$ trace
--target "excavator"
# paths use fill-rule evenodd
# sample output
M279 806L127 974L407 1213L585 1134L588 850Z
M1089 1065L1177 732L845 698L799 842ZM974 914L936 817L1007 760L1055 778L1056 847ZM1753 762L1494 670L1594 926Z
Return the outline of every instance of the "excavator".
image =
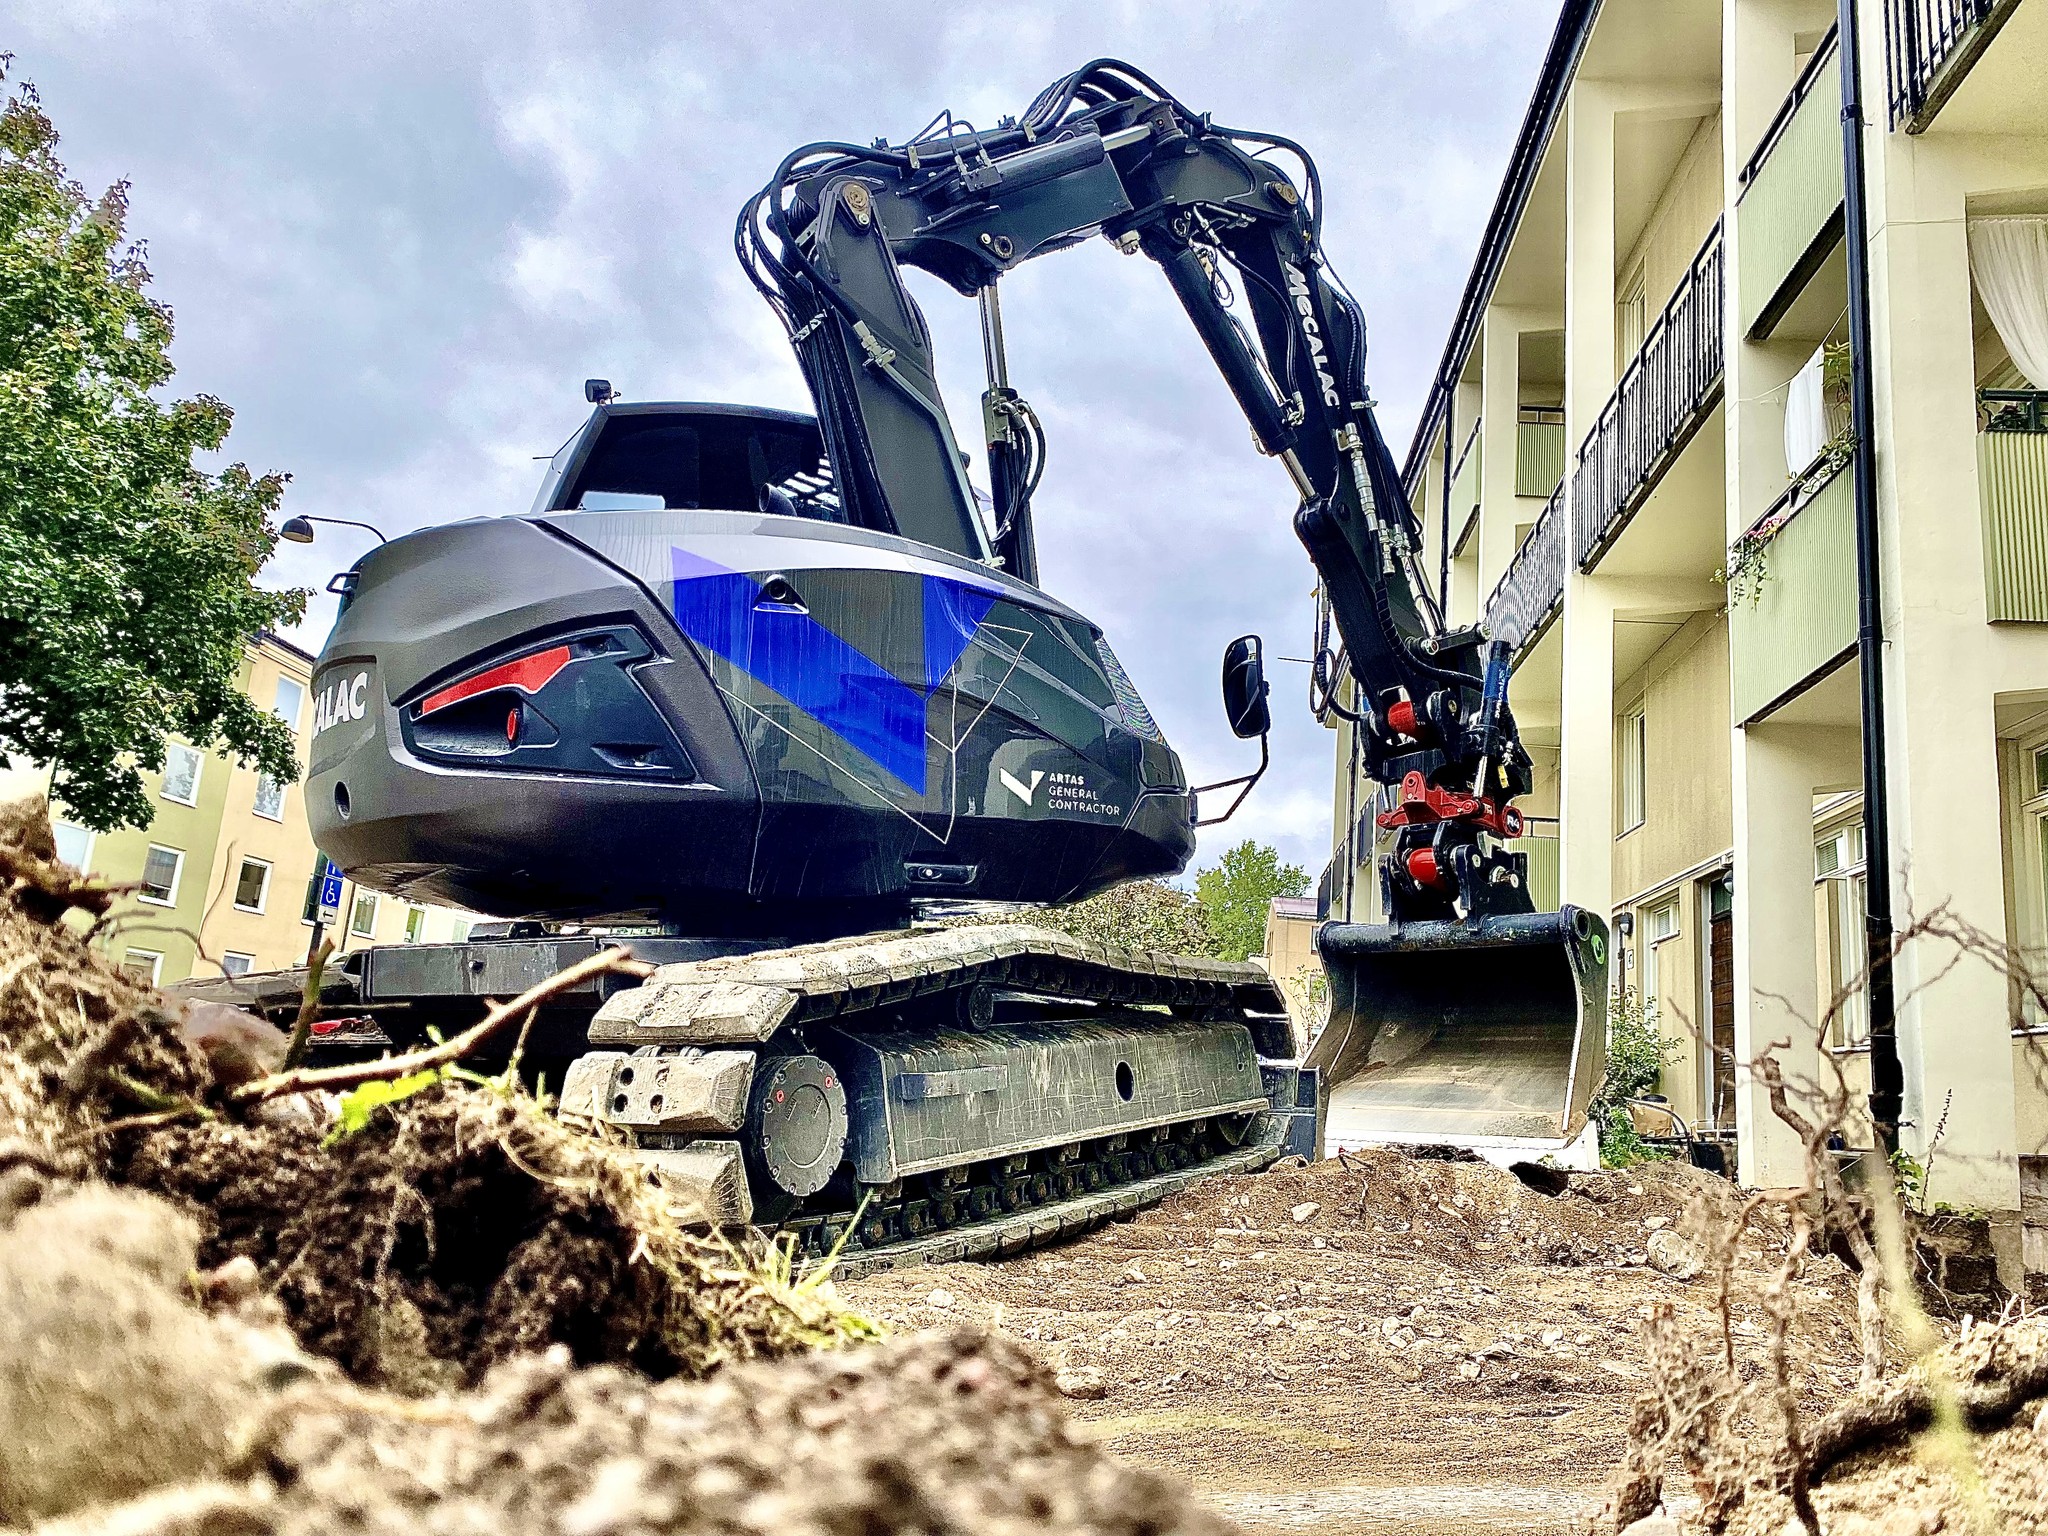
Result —
M653 1175L718 1222L768 1227L847 1268L1015 1251L1126 1212L1192 1180L1317 1150L1318 1117L1337 1108L1401 1141L1567 1137L1579 1128L1604 1055L1605 928L1593 912L1534 910L1518 837L1532 770L1508 701L1510 646L1446 621L1419 563L1420 527L1373 413L1363 315L1322 252L1322 184L1310 154L1281 135L1219 126L1125 62L1094 60L987 130L943 114L905 143L816 142L790 152L737 218L735 252L793 342L816 416L724 404L629 403L593 379L589 420L553 458L529 513L434 526L379 546L337 579L342 610L318 662L306 802L318 847L362 887L498 916L461 944L376 948L353 955L322 997L341 1042L400 1043L614 944L660 966L641 983L601 974L542 1008L527 1048L558 1088L560 1112L632 1140ZM1194 787L1099 627L1040 587L1034 500L1048 459L1045 428L1009 376L999 289L1014 268L1097 236L1156 265L1297 504L1292 524L1320 580L1312 707L1351 722L1378 793L1379 921L1319 928L1331 1008L1305 1059L1278 989L1257 967L1096 945L1008 917L1185 870L1200 826L1233 811L1266 767L1270 690L1257 637L1227 647L1222 687L1233 732L1261 744L1257 772ZM984 493L942 403L931 334L904 271L919 270L980 307Z

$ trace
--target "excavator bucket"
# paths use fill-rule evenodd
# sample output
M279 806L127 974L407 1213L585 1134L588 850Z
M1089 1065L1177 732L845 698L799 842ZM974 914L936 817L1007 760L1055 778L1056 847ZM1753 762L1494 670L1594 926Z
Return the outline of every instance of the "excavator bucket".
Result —
M1601 918L1569 905L1559 912L1490 916L1478 923L1427 920L1402 926L1326 923L1315 939L1328 976L1332 1013L1305 1058L1327 1084L1327 1137L1329 1146L1387 1143L1522 1148L1526 1156L1569 1143L1585 1125L1588 1103L1605 1068L1608 934Z

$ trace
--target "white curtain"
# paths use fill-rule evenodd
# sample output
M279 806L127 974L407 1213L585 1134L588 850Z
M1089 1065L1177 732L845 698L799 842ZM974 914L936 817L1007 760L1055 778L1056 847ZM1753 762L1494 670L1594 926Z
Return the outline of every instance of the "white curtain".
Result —
M1829 439L1824 396L1824 347L1818 349L1789 383L1783 432L1787 477L1798 477L1816 460Z
M1977 292L2012 360L2036 390L2048 390L2048 217L1974 217L1967 226L1970 262Z

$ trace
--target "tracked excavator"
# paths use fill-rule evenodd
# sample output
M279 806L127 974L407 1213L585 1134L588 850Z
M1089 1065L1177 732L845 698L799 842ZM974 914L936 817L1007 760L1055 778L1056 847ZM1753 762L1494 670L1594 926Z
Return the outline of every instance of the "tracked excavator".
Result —
M1121 1213L1211 1172L1262 1167L1289 1147L1314 1154L1323 1093L1402 1140L1571 1134L1583 1120L1604 1044L1605 928L1587 911L1535 912L1517 838L1531 771L1507 700L1510 648L1473 629L1447 629L1418 561L1419 529L1366 391L1366 326L1321 250L1322 188L1311 156L1282 136L1218 126L1127 64L1100 59L1052 84L1018 117L981 130L945 114L906 143L813 143L790 153L737 219L737 256L793 341L817 416L730 405L626 403L592 380L590 419L554 457L528 514L447 524L389 541L338 578L343 607L319 661L306 804L319 848L364 888L506 918L460 944L376 948L353 955L324 998L331 1042L404 1042L614 943L662 967L642 984L604 975L544 1008L527 1049L552 1071L563 1115L607 1123L713 1220L772 1227L845 1268L1013 1251ZM1313 706L1352 721L1379 795L1381 922L1320 928L1332 1009L1303 1066L1280 993L1257 968L1087 944L1027 923L928 926L932 914L1055 905L1186 868L1199 824L1228 813L1258 776L1194 788L1098 626L1039 587L1033 502L1047 458L1043 427L1008 375L999 286L1018 265L1096 236L1157 265L1252 428L1299 498L1293 525L1321 580ZM983 497L941 400L930 332L903 279L912 267L979 304L985 356ZM1269 693L1256 637L1226 650L1224 700L1236 735L1265 744Z

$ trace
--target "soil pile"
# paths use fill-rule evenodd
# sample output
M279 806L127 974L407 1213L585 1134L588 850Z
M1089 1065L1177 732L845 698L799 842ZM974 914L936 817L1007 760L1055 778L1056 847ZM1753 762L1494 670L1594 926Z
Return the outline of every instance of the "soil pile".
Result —
M1626 1444L1630 1404L1649 1374L1641 1331L1650 1312L1665 1305L1704 1342L1720 1339L1720 1292L1707 1239L1739 1206L1732 1185L1674 1162L1570 1177L1553 1196L1485 1163L1424 1160L1384 1148L1314 1165L1208 1181L1139 1218L1052 1253L999 1266L960 1265L879 1275L842 1287L856 1306L898 1328L976 1321L1033 1344L1081 1401L1076 1414L1117 1451L1190 1477L1212 1501L1247 1518L1307 1490L1353 1489L1358 1514L1339 1519L1307 1505L1273 1519L1377 1531L1369 1493L1422 1486L1576 1489L1582 1497L1557 1517L1592 1513ZM1853 1384L1858 1357L1853 1280L1838 1260L1815 1256L1797 1283L1796 1355L1802 1393L1818 1409ZM1780 1217L1760 1212L1735 1250L1727 1301L1744 1370L1762 1370L1767 1335L1761 1295L1786 1239Z

